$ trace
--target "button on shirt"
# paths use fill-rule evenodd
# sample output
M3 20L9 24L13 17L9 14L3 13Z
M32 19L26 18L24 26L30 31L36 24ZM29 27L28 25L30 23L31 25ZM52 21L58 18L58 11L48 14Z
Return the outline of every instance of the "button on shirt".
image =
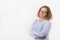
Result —
M51 26L51 22L47 20L46 20L42 22L40 20L36 19L33 23L30 29L30 33L29 33L33 38L34 36L35 40L48 40L48 34Z

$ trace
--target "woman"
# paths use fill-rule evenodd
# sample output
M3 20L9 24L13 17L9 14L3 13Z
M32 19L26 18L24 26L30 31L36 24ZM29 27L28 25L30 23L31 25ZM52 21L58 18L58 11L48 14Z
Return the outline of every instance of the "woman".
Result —
M35 39L36 40L48 40L48 36L50 28L51 28L51 24L50 20L52 17L51 11L49 7L47 6L43 6L39 9L38 14L38 18L40 19L37 19L34 21L30 30L30 35L34 37Z

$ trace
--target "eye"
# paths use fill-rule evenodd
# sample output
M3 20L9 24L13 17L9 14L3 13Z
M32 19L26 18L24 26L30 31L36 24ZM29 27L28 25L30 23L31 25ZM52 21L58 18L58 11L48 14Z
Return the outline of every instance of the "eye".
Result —
M48 12L43 12L46 13Z
M46 12L41 10L42 13L48 13Z

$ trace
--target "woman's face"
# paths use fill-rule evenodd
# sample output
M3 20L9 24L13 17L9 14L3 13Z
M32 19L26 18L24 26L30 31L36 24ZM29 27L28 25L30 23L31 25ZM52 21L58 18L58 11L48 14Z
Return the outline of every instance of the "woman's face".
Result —
M39 15L41 18L45 18L47 14L47 8L41 8Z

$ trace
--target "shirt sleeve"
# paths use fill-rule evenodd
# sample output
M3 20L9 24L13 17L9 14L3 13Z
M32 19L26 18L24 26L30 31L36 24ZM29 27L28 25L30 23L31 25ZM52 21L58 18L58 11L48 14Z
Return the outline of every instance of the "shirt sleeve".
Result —
M37 35L36 37L34 29L36 22L35 20L31 26L30 31L29 29L29 33L32 37L37 38Z
M42 30L39 32L35 32L34 34L39 37L43 37L47 35L45 34L48 34L51 26L51 22L46 22L43 26Z
M31 29L29 34L33 37L36 38L38 37L34 34L36 32L32 30Z

